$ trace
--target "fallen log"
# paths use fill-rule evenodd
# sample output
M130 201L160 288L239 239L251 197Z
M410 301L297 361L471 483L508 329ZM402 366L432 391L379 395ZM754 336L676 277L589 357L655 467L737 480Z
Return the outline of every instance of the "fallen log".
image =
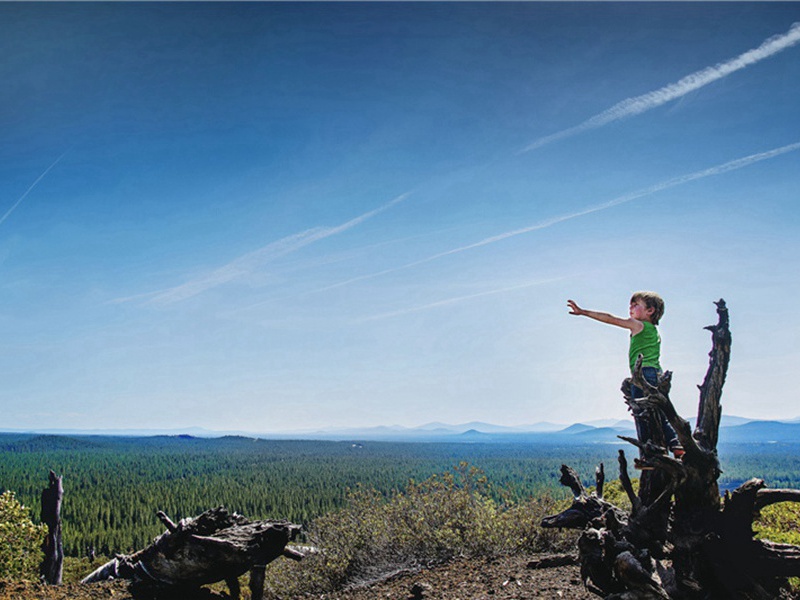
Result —
M136 583L158 587L189 589L220 581L226 581L232 598L239 598L240 592L238 578L249 570L251 598L260 599L263 594L265 566L282 555L297 561L304 556L286 545L298 535L301 526L285 521L250 521L244 516L228 512L223 506L205 512L196 517L182 520L176 524L160 511L156 514L168 529L147 547L131 555L118 555L83 579L82 584L121 578L128 579Z

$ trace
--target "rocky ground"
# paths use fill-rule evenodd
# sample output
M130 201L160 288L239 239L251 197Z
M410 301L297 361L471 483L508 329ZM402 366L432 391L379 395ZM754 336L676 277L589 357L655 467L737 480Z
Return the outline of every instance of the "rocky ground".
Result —
M588 600L597 597L587 592L580 581L578 567L574 565L551 566L562 561L545 556L516 556L482 560L458 560L433 569L416 572L401 572L388 579L350 590L316 597L321 600L509 600L545 599ZM198 594L170 594L134 591L123 581L55 586L0 581L0 600L222 600L228 597L226 593L204 589Z

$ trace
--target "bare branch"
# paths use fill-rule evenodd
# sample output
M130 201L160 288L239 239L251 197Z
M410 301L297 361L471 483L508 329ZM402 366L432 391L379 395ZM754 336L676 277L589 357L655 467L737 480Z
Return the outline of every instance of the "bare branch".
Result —
M293 560L298 561L302 560L306 556L302 553L287 547L283 550L282 556Z
M725 301L721 299L716 302L718 317L718 324L704 328L712 332L712 349L709 354L710 358L708 369L703 382L699 387L700 395L697 424L694 436L703 448L709 451L715 450L718 442L718 433L722 411L720 401L729 363L731 347L731 336L729 328L729 316Z
M786 489L760 489L757 493L755 503L755 509L759 510L765 507L776 503L787 502L800 502L800 490Z
M603 498L603 490L605 478L604 471L604 466L602 461L598 466L595 471L596 487L596 494L598 498Z
M163 524L164 524L168 531L173 532L173 533L177 531L178 527L163 511L159 511L155 514Z
M571 467L562 464L561 469L561 474L560 483L565 486L570 488L576 498L586 496L585 490L576 471Z
M623 450L619 450L618 460L620 469L620 482L630 501L633 507L633 513L637 512L641 505L640 501L633 489L632 483L628 474L627 467L627 460Z

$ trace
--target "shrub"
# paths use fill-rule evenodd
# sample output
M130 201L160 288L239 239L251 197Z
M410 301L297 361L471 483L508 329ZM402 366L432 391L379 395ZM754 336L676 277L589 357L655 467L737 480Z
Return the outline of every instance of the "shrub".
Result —
M43 555L40 549L45 533L45 525L34 525L30 518L28 509L17 500L13 492L7 491L0 496L0 578L19 579L36 579L38 575L38 568L42 560Z
M610 503L625 511L630 512L632 508L631 502L623 488L619 479L606 482L603 492L603 498ZM639 478L630 480L635 493L638 493L639 487Z
M764 539L779 543L800 544L800 505L786 502L771 505L761 510L759 516L754 522L754 529L757 538Z
M320 550L296 565L282 561L267 569L267 589L273 598L291 598L306 593L321 593L376 580L399 570L444 562L455 557L489 557L505 554L573 549L575 542L574 534L542 529L538 526L542 517L562 510L565 506L548 495L518 503L502 501L503 490L493 490L480 470L463 463L450 472L433 476L420 483L411 480L404 491L394 493L388 500L374 490L358 488L350 493L347 504L342 510L317 519L309 527L309 539Z
M794 503L787 502L770 505L761 510L753 523L753 528L757 538L769 540L778 543L800 545L800 505ZM800 591L800 578L794 577L789 580L792 591L796 594Z

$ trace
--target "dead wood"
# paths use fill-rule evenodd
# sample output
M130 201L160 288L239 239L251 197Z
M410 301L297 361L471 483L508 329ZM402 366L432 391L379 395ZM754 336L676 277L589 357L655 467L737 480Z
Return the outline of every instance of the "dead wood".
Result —
M61 476L57 476L52 469L49 474L49 486L42 491L41 498L41 510L40 515L42 523L47 525L48 531L43 542L42 547L44 558L40 566L41 577L44 582L53 585L58 585L62 583L63 560L64 556L62 538L61 516L60 514L64 490Z
M251 599L262 598L264 582L264 573L266 565L282 555L299 561L303 555L285 547L299 532L300 526L284 521L253 521L220 507L205 512L194 518L181 520L177 525L161 511L157 514L167 530L149 546L131 555L119 555L89 575L81 582L88 583L118 578L124 578L142 584L160 587L193 588L219 581L227 581L233 599L239 597L238 577L250 570Z
M752 524L760 509L778 502L800 502L800 490L768 489L762 480L752 479L721 500L717 481L721 473L717 452L721 414L721 398L730 358L731 340L728 311L724 300L716 301L718 324L707 327L713 337L707 373L701 386L696 428L678 414L670 399L671 373L666 372L654 387L641 376L641 356L631 379L623 382L622 391L636 423L637 438L621 438L637 447L640 455L633 461L642 471L638 494L632 489L625 452L619 451L620 482L633 507L628 514L602 499L602 481L598 474L598 495L587 495L576 472L565 464L560 482L571 489L576 499L566 511L543 519L542 527L563 527L583 530L578 543L582 577L587 588L601 597L618 600L672 599L759 599L776 598L789 577L800 575L800 547L754 539ZM685 454L678 460L667 455L661 420L662 413L674 429ZM631 382L646 392L644 398L631 398Z
M565 464L561 468L562 475L560 480L561 484L571 489L575 497L571 507L561 513L543 519L541 526L547 528L560 528L581 529L599 519L603 519L608 511L615 512L618 519L625 519L625 513L613 505L605 501L595 493L587 494L576 472ZM598 474L602 473L602 469L598 469Z

